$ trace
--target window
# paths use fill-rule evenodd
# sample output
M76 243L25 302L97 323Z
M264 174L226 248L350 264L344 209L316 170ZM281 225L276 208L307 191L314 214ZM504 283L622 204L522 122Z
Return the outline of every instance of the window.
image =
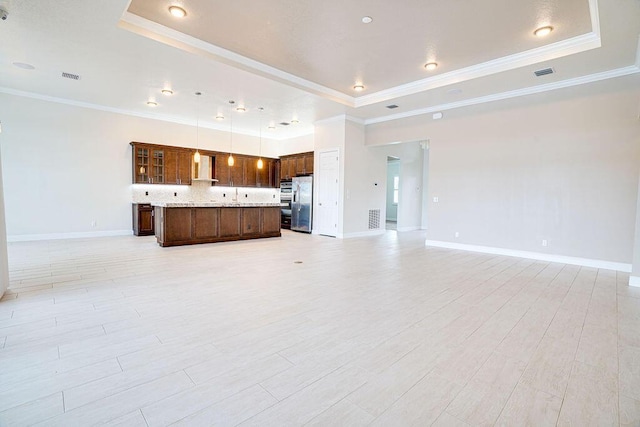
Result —
M394 176L393 181L393 204L398 204L399 196L399 176Z

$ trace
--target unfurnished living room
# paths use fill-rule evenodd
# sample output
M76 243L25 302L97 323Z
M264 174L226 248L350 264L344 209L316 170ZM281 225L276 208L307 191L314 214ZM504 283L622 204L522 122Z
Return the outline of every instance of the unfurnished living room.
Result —
M0 426L250 426L640 426L640 4L639 0L403 1L288 1L256 2L183 0L0 0Z

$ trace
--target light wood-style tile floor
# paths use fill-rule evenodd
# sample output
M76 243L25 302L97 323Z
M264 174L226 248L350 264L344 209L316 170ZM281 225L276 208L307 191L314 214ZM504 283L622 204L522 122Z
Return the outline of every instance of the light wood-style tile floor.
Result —
M98 424L128 426L199 425L301 426L373 425L377 426L558 425L640 425L640 290L627 287L628 275L619 272L427 247L422 232L388 232L383 236L343 240L284 231L283 238L160 249L152 237L121 237L9 244L12 285L0 304L0 425L84 426Z

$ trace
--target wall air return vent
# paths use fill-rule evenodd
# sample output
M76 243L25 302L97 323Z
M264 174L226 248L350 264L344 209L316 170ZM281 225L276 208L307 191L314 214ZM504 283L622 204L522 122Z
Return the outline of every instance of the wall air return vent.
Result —
M76 80L79 80L80 78L80 76L79 75L65 72L62 72L62 77L65 78Z
M369 219L368 228L369 230L376 229L380 229L380 209L376 209L372 210L369 210Z
M543 69L535 71L534 70L534 74L538 77L545 76L543 75L553 74L554 72L555 71L551 68L545 68L547 69Z

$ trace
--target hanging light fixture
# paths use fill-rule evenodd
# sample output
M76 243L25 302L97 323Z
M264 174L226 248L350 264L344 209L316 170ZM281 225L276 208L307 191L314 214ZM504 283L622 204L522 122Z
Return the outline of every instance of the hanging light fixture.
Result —
M233 135L232 126L233 108L233 104L235 104L235 101L231 100L229 102L230 106L231 104L230 115L230 152L228 158L228 166L232 167L234 165L235 161L232 154L232 149Z
M196 104L196 151L194 155L194 163L199 164L201 159L201 156L198 149L199 149L199 116L198 101ZM201 92L195 92L195 94L198 98L201 94Z
M259 169L263 169L264 164L262 159L261 156L261 151L262 141L261 137L262 123L262 115L260 115L260 119L259 124L260 128L259 129L259 136L260 140L259 151L259 158L257 162L257 168ZM262 113L264 109L265 108L260 107L258 112Z

